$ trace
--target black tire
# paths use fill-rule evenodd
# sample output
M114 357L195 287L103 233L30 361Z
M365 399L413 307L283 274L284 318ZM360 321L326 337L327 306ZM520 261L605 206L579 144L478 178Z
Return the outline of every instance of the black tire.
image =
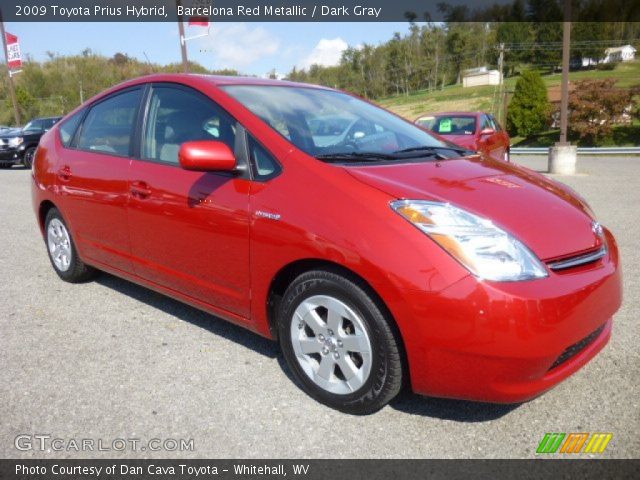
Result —
M32 167L36 149L36 147L30 147L26 149L24 153L22 162L24 166L25 167L29 169Z
M70 232L64 219L57 208L51 208L47 213L45 221L45 243L50 261L57 275L64 281L72 283L79 283L84 282L92 278L97 273L95 269L85 264L79 257ZM69 267L66 270L59 268L54 260L51 250L48 235L50 225L53 220L60 221L66 230L69 239L70 255Z
M361 415L373 413L384 407L388 403L400 392L403 382L403 366L400 343L387 312L369 295L367 286L355 278L351 279L331 271L317 270L305 273L296 278L287 289L280 303L278 315L278 331L281 348L287 364L304 391L319 402L346 413ZM342 394L333 393L320 387L306 374L299 362L293 347L291 331L295 311L305 300L317 295L328 296L336 299L345 304L360 317L370 340L371 352L371 369L368 377L361 387L350 393Z
M14 164L0 164L0 169L10 169L13 165Z

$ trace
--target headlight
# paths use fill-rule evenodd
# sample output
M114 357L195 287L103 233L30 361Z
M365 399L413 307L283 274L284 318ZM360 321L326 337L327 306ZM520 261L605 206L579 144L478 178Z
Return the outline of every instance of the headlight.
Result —
M398 213L430 237L472 273L483 279L495 281L519 281L546 277L548 274L544 267L534 254L518 240L486 219L446 203L416 200L400 200L391 203L391 207Z
M13 137L8 140L8 145L11 147L16 147L23 143L23 138L21 137Z

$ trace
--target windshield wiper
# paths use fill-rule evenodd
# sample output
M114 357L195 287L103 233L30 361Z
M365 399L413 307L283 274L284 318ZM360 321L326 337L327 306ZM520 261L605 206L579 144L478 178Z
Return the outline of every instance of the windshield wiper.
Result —
M398 160L397 156L393 154L387 154L376 152L347 152L343 153L330 153L317 155L316 158L328 161L369 161L392 160Z
M420 146L418 147L412 147L399 150L394 152L394 154L428 151L429 152L436 152L436 153L440 150L446 150L453 151L461 155L468 155L473 153L473 151L467 149L454 147L442 146Z

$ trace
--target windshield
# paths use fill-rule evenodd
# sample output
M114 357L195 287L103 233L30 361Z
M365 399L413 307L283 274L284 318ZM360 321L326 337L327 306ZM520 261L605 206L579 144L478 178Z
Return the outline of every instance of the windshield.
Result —
M47 130L51 128L58 120L58 118L48 118L46 119L35 119L31 121L24 126L22 130L25 131L38 131Z
M388 157L398 152L422 147L449 148L450 144L441 141L419 128L378 107L341 92L302 87L274 86L234 85L220 87L245 106L300 149L313 156L326 158L332 155L357 154L378 156L378 159Z
M444 116L431 116L423 117L417 120L420 125L440 135L474 135L476 130L476 117L467 115L448 115Z
M23 131L27 131L32 130L30 131L42 130L43 126L43 122L40 120L33 120L29 122L23 127Z

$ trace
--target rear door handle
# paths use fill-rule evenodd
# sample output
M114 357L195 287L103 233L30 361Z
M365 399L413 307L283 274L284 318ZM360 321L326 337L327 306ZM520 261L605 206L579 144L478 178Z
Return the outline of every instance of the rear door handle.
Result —
M70 180L71 176L71 171L70 166L66 165L64 166L58 170L57 175L60 180L66 182Z
M139 199L144 199L148 198L151 194L151 190L146 182L142 181L135 181L131 183L130 190L132 196Z

